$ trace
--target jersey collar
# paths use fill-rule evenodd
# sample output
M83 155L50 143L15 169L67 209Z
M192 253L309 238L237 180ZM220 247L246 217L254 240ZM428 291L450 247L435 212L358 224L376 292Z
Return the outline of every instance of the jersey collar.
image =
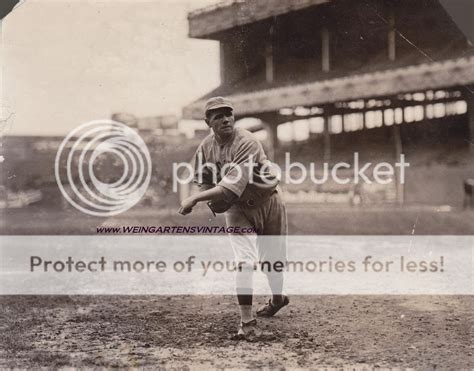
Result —
M237 129L237 128L234 127L233 129L233 133L227 138L223 140L221 138L214 134L214 138L216 142L220 145L224 145L228 143L232 142L235 137Z

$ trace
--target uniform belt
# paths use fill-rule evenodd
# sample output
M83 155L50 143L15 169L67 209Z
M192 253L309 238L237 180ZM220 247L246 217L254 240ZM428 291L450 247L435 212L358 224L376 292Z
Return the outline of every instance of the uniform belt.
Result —
M238 200L236 203L241 206L252 207L256 207L261 205L268 201L273 195L273 194L277 193L277 188L270 193L268 195L258 199L254 199Z

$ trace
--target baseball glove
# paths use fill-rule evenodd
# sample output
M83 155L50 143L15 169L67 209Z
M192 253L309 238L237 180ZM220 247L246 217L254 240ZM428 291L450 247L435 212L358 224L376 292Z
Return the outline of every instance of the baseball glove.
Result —
M219 200L221 201L216 201L212 202L212 201L207 202L208 207L210 208L213 213L218 214L226 212L226 211L233 205L225 200Z

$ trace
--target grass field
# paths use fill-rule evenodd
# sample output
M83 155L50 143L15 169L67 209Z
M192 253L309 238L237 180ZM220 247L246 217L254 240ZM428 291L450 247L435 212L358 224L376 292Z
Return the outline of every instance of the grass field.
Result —
M452 235L474 235L474 211L465 211L458 209L450 211L441 211L434 207L395 207L373 208L352 208L308 207L288 205L289 233L293 235ZM163 210L147 208L133 209L114 217L104 218L88 216L74 209L66 211L36 207L2 210L0 217L0 234L7 235L56 235L60 234L93 235L97 234L96 227L104 226L140 225L144 226L203 225L224 225L224 220L222 216L215 218L206 207L201 205L193 212L192 217L185 217L177 214L176 210Z

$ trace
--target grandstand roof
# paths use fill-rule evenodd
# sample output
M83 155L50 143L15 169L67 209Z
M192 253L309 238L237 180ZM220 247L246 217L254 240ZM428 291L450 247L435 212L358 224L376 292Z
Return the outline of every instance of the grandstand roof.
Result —
M233 0L226 0L210 6L193 11L188 14L189 28L189 36L195 38L212 38L213 34L229 29L233 27L255 22L260 20L317 5L329 2L333 0Z
M218 88L204 97L187 106L183 110L183 118L196 119L202 119L204 115L204 103L208 96L217 95L226 95L233 103L238 115L251 115L278 110L284 107L317 105L366 98L388 96L404 93L474 84L474 56L459 58L408 66L369 73L351 75L343 77L316 81L273 88L266 88L250 91L232 89L233 93L229 95L226 86Z

